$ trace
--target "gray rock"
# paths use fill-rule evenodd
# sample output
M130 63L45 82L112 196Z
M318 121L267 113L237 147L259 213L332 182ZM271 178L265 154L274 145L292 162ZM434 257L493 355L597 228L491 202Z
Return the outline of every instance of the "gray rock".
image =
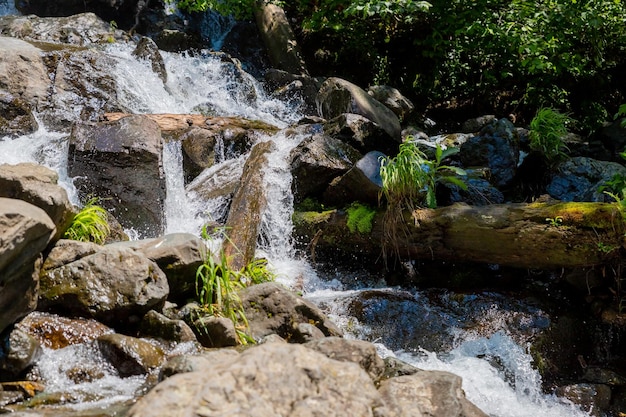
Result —
M325 79L304 75L294 74L274 68L270 68L265 72L264 77L267 85L272 91L272 96L276 97L285 101L292 101L295 99L301 99L304 105L302 111L306 114L312 115L317 113L315 100L317 93L322 84Z
M15 165L0 165L0 197L20 199L36 206L45 211L55 224L57 232L54 239L59 239L70 225L74 217L74 208L70 202L66 190L57 184L58 180L58 174L47 167L30 163L22 163Z
M233 349L219 349L215 350L209 351L196 355L183 355L177 356L167 361L161 368L159 378L159 382L175 374L201 371L206 372L211 372L213 367L217 364L221 364L230 363L236 361L239 355L237 351Z
M239 344L239 339L233 322L229 318L223 317L205 316L199 318L193 322L193 327L195 328L198 341L205 347L214 348L218 348L236 346Z
M436 371L422 371L411 375L394 377L381 382L379 389L380 394L391 411L391 416L404 417L436 416L455 417L487 417L487 415L466 399L461 386L461 378L448 372Z
M400 93L400 91L392 87L384 85L377 85L373 86L370 86L367 91L372 97L383 104L395 113L398 118L402 121L407 119L415 109L415 107L411 101Z
M358 114L348 113L344 113L335 117L323 124L324 133L340 140L354 147L361 152L366 153L370 151L379 151L392 154L397 154L399 143L390 137L380 125L364 116Z
M277 283L263 283L246 288L240 292L240 296L253 338L257 341L270 334L277 334L287 340L291 340L299 323L313 323L326 336L340 336L341 332L315 305L303 299Z
M171 341L179 343L184 342L191 342L197 340L192 329L182 320L173 320L153 310L151 310L144 316L140 325L139 332L142 337L150 337L167 341Z
M466 120L462 125L461 130L462 133L471 133L475 134L488 125L497 121L496 116L492 115L485 115L479 117Z
M626 178L626 167L620 164L614 162L600 161L585 157L575 157L567 160L557 166L557 172L553 177L547 188L549 195L554 198L564 201L591 201L606 202L613 201L611 197L598 190L600 186L604 185L613 178L614 175L620 175Z
M357 201L376 206L378 203L379 194L382 186L382 180L380 174L380 160L386 156L382 153L377 151L372 151L367 153L364 157L359 160L355 166L342 176L335 179L330 183L323 195L323 200L326 204L338 206L345 206Z
M356 363L367 372L371 379L376 382L380 380L385 371L385 364L383 360L377 353L375 346L371 343L359 340L351 340L338 337L329 337L305 343L305 346L322 353L332 359Z
M345 113L352 113L359 114L378 124L394 140L401 142L401 127L397 116L380 102L376 100L359 87L345 80L333 77L326 80L320 89L316 100L319 115L327 119L331 119Z
M162 140L160 130L156 122L144 116L132 115L115 122L91 124L85 123L78 124L74 127L70 139L68 172L70 176L78 177L75 183L80 193L85 196L97 196L101 198L101 204L106 208L113 211L122 225L127 228L135 228L142 235L147 237L160 235L164 228L163 210L165 197L165 180L162 163Z
M4 198L0 198L0 333L11 324L35 309L37 302L39 279L39 272L41 264L41 253L51 240L56 230L54 224L47 214L41 209L23 201Z
M145 36L141 38L132 54L138 58L148 61L151 65L153 72L157 74L165 85L167 82L167 70L163 59L155 42L151 39Z
M294 330L294 332L291 341L297 343L305 343L326 338L322 331L310 323L299 323Z
M268 343L251 348L240 354L237 360L226 363L216 363L209 372L193 372L174 375L159 384L131 408L128 417L141 417L185 415L221 416L226 415L265 417L300 417L316 415L330 417L340 416L363 417L386 416L385 408L374 385L365 372L356 364L332 360L324 355L299 345L279 343Z
M2 376L0 379L7 380L15 380L27 369L35 363L42 353L41 346L37 340L32 336L18 328L15 328L6 335L6 340L0 340L0 371Z
M27 42L4 36L0 36L0 84L3 90L14 98L22 99L29 108L43 108L48 99L48 92L50 80L43 58L43 51Z
M169 299L178 302L182 302L195 295L196 272L199 266L203 263L207 253L206 245L201 239L194 235L186 233L174 233L157 238L118 243L114 246L131 248L138 251L157 264L167 277L170 290Z
M201 197L204 201L221 198L230 200L232 196L239 186L240 181L245 163L245 158L241 158L231 159L219 164L203 170L186 188L187 192L195 194Z
M292 188L296 201L301 201L310 196L319 197L333 179L346 173L357 162L361 159L362 155L351 146L346 144L339 140L326 135L315 135L300 143L291 153Z
M52 269L42 270L39 305L43 309L53 309L96 319L104 323L116 326L136 323L149 311L153 309L159 310L163 305L168 295L169 289L166 276L155 263L143 255L131 249L105 246L96 253L84 256L74 261ZM55 259L69 257L58 253L63 251L63 247L54 247L49 256Z
M109 334L101 336L97 340L99 349L107 360L117 369L121 377L145 374L156 368L163 362L165 357L164 352L160 348L140 339L119 334Z
M0 136L16 137L28 134L37 130L39 126L33 114L31 105L18 97L8 93L0 92Z

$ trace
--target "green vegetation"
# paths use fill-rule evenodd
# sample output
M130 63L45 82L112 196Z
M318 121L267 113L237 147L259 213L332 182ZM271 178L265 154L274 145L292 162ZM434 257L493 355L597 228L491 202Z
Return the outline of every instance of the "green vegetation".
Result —
M99 200L94 198L90 200L86 204L73 219L72 223L65 233L63 238L86 242L92 242L103 245L110 233L110 228L107 220L108 215L105 209L95 203Z
M549 164L553 164L568 157L564 151L568 149L562 139L568 134L567 126L572 123L572 119L567 115L550 108L542 108L536 114L530 124L530 145L531 149L541 153Z
M561 227L563 224L563 217L561 216L557 216L553 218L547 218L545 219L551 227Z
M208 253L202 265L199 266L196 272L196 293L201 309L201 316L205 314L228 318L233 322L241 345L255 342L249 335L248 323L238 291L244 287L264 282L272 281L276 278L274 273L268 269L268 265L266 259L257 259L248 264L240 271L235 271L228 267L228 260L224 252L220 251L219 260L215 259L212 254ZM209 236L204 228L202 234L205 239ZM196 327L198 331L205 331L205 329Z
M372 231L372 224L376 211L372 208L366 205L356 202L347 208L347 226L351 233L355 233L368 234Z

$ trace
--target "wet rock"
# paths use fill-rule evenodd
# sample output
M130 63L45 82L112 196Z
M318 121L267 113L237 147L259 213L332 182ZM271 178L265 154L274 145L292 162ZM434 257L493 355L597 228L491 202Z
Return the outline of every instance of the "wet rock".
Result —
M423 371L410 375L394 377L381 382L379 392L394 416L425 416L486 417L488 416L473 404L467 400L461 386L461 378L448 372L438 371Z
M0 197L14 198L28 202L44 210L52 220L56 227L55 239L59 239L70 225L74 217L74 209L64 188L58 185L58 174L47 167L31 163L23 163L15 165L0 165Z
M42 57L43 51L29 43L24 41L0 35L0 83L3 91L10 95L11 100L19 99L24 101L24 105L33 108L42 108L47 101L50 79Z
M16 137L28 134L37 130L39 126L32 112L31 106L26 102L8 93L0 92L0 136L9 137Z
M78 46L86 46L92 44L105 44L117 40L123 40L128 38L123 31L117 29L93 13L80 13L85 11L84 7L74 13L64 15L70 17L40 17L34 13L29 12L22 16L5 16L0 19L0 34L29 41L46 42L60 44L66 44ZM49 4L54 4L54 2L45 2Z
M611 401L611 390L609 386L601 384L584 384L576 384L558 387L555 391L556 395L566 398L575 404L580 405L582 409L590 413L591 416L605 416L604 412L608 409Z
M340 336L341 332L315 305L299 297L277 283L263 283L246 288L239 293L253 338L257 340L271 334L277 334L287 340L291 340L299 323L312 323L326 336Z
M167 277L170 289L169 300L182 302L195 295L196 271L207 255L207 249L205 244L201 239L194 235L186 233L175 233L156 238L116 244L117 246L131 248L143 254L158 265Z
M267 203L264 191L264 169L267 164L267 154L273 150L275 146L272 141L258 143L254 146L244 167L240 184L233 197L226 225L228 231L229 239L222 244L230 269L239 270L253 260L262 215Z
M295 343L305 343L317 340L324 339L326 336L316 327L310 323L299 323L295 328L292 337L291 341Z
M395 141L401 142L401 130L400 123L397 116L380 102L376 100L359 87L345 80L333 77L326 80L320 89L316 101L319 115L327 119L331 119L345 113L353 113L361 115L376 123Z
M158 367L164 360L164 352L159 348L141 339L131 337L119 334L109 334L101 336L97 339L97 343L100 350L104 356L118 371L121 377L145 374Z
M35 338L18 328L15 328L7 334L5 339L0 341L0 380L8 381L18 379L22 373L32 366L42 353L41 346Z
M36 338L41 345L53 349L60 349L73 344L86 343L92 341L105 334L113 333L112 329L92 319L76 318L70 318L48 313L35 311L31 313L18 323L17 327L28 334Z
M236 346L240 343L238 341L239 339L234 324L230 318L209 316L205 316L199 318L193 322L193 326L196 330L197 339L203 346L211 348L218 348Z
M547 187L547 191L551 197L564 201L591 201L608 202L613 201L611 197L598 190L600 186L604 185L616 175L626 177L626 167L618 163L613 162L601 161L585 157L575 157L567 160L557 166L555 174Z
M348 205L355 201L358 201L375 206L378 204L379 195L382 185L382 180L380 176L380 170L381 158L386 157L383 153L376 151L368 152L368 153L357 162L355 166L342 176L335 179L330 183L323 195L323 201L327 204L337 206L343 206Z
M626 386L626 377L613 370L603 368L595 366L588 366L584 371L583 375L581 379L587 382L597 384L601 384L611 386Z
M382 376L381 375L381 380L399 376L411 375L421 371L415 367L392 356L384 358L385 370Z
M336 360L356 363L367 372L371 379L376 382L380 379L385 370L385 364L382 358L377 354L376 347L371 343L359 340L351 340L338 337L329 337L305 343L305 346L319 352L324 354L330 358Z
M171 341L179 343L184 342L196 341L196 338L192 329L182 320L173 320L151 309L144 317L140 325L139 331L142 337L150 337L167 341Z
M384 85L375 85L369 87L367 90L368 94L394 112L401 122L407 119L415 109L415 107L411 101L400 93L400 91L392 87Z
M52 309L95 319L115 326L136 324L151 309L159 310L163 306L169 291L167 278L154 262L132 249L105 246L96 253L84 256L74 261L58 267L42 270L39 305L40 309L48 310ZM49 255L54 258L61 258L55 252L64 249L55 247Z
M175 374L201 371L206 372L211 372L213 367L217 364L231 363L237 360L239 353L232 349L219 349L217 350L209 351L196 355L183 355L177 356L167 361L161 368L159 379L161 381Z
M380 125L361 115L350 113L344 113L328 121L323 125L324 133L340 140L354 147L361 152L366 153L372 151L379 151L391 154L396 154L398 150L398 142L390 138Z
M486 126L480 131L478 135L468 140L461 145L460 159L464 167L476 167L481 166L488 167L491 172L491 182L497 187L503 187L510 183L514 178L519 157L519 145L515 133L515 129L512 123L506 119L501 119Z
M461 178L467 186L467 190L464 190L457 186L452 184L443 184L438 191L437 201L439 206L454 204L452 203L461 202L478 206L493 204L500 204L505 202L503 193L492 185L488 180L480 178ZM446 194L442 197L440 194ZM445 191L440 192L443 188Z
M149 417L182 413L191 415L199 413L208 417L235 413L241 416L267 417L311 415L313 409L317 414L327 416L385 416L380 397L367 373L353 363L335 361L319 353L299 345L279 343L268 343L251 348L239 355L237 360L226 363L216 363L209 372L196 372L177 374L163 381L133 406L127 417Z
M474 134L478 132L486 126L493 123L497 122L497 119L495 115L485 115L479 117L466 120L462 125L461 130L462 133L472 133Z
M56 231L54 224L50 218L43 210L24 201L4 198L0 198L0 333L10 325L36 308L37 302L39 279L39 272L41 265L41 253L47 246Z
M223 163L216 165L201 172L185 189L189 192L195 194L207 201L220 198L230 200L235 191L238 187L245 162L245 158L238 158L236 159L228 160Z
M70 176L77 177L75 183L82 196L97 196L101 198L101 204L106 208L113 211L122 225L127 228L134 228L142 235L147 237L160 235L164 227L163 210L165 198L165 180L162 163L162 144L161 133L157 123L144 116L134 115L112 122L92 124L84 123L75 125L70 139L68 172Z
M333 179L346 173L357 162L362 158L361 154L352 147L339 140L326 135L314 135L300 143L291 153L291 169L293 177L292 188L296 201L301 201L308 197L319 197Z
M142 59L149 62L154 73L157 74L165 85L167 82L167 72L164 61L155 42L151 39L145 36L141 38L132 54L139 59Z
M278 69L271 68L265 72L264 77L268 87L272 90L272 96L287 101L294 100L294 98L302 100L304 105L302 111L306 114L312 115L317 113L315 99L318 92L324 80L320 78L312 77L304 75L294 74Z

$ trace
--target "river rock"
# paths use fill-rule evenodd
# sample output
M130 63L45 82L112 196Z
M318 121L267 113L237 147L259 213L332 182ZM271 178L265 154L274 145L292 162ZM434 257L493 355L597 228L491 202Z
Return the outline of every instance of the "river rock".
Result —
M397 116L380 102L376 100L359 87L343 79L333 77L326 80L323 84L318 93L316 101L319 115L327 119L331 119L345 113L352 113L359 114L378 124L394 141L401 142L401 127Z
M400 376L391 378L380 383L379 392L390 410L390 416L416 417L425 416L468 417L486 417L488 416L472 403L467 400L461 386L461 377L450 373L441 371L423 371L410 375Z
M235 270L239 270L253 260L262 215L265 209L267 202L265 197L264 170L267 164L267 154L273 150L275 146L272 141L258 143L254 146L244 167L240 184L233 197L226 225L229 237L223 244L224 252L230 268Z
M365 370L373 381L377 382L385 372L385 363L381 357L377 354L376 347L371 343L360 340L351 340L338 337L328 337L306 343L305 346L314 350L322 353L334 360L352 362L357 364Z
M39 272L41 264L41 253L48 245L55 233L55 225L47 214L41 209L24 201L4 198L0 198L0 332L19 319L34 310L37 305L37 301L39 281Z
M515 132L515 128L511 122L507 119L501 119L486 126L480 131L478 135L468 140L461 145L460 159L464 167L478 167L482 166L490 168L491 173L491 182L497 187L502 187L510 183L514 178L519 158L519 146Z
M16 137L32 133L38 129L38 124L33 114L31 105L18 97L6 92L0 92L0 136L9 137Z
M274 68L270 68L265 72L264 77L266 84L271 91L273 96L286 101L291 101L296 97L302 100L304 105L302 110L305 114L312 115L317 114L315 99L324 79L305 75L295 74Z
M599 190L600 186L604 185L616 175L626 177L626 167L618 163L613 162L601 161L585 157L575 157L567 160L557 166L556 173L546 188L551 197L564 201L604 201L609 202L614 200Z
M290 156L291 162L291 170L293 178L292 185L292 190L296 201L301 201L308 197L319 197L333 179L346 173L356 163L362 158L361 154L351 146L328 135L318 134L306 139L293 149Z
M165 363L161 368L159 376L159 380L161 381L175 374L200 371L207 372L211 372L214 365L219 364L231 363L238 359L239 353L233 349L219 349L215 350L210 350L194 355L184 355L176 356Z
M29 314L16 325L19 329L32 336L43 346L52 349L61 349L73 344L86 343L92 341L105 334L113 333L113 330L107 326L92 319L76 318L69 318L53 314L36 311Z
M396 154L398 150L398 142L389 138L389 136L380 125L361 115L350 113L344 113L328 121L323 125L324 133L340 140L354 147L361 152L365 153L371 151L379 151L392 154Z
M467 190L462 189L456 185L452 184L442 184L438 190L437 201L439 206L450 205L457 202L462 202L471 205L479 205L500 204L505 202L503 193L492 185L490 182L482 178L461 178L467 186ZM439 190L443 190L445 187L445 191L439 192Z
M355 201L358 201L375 206L378 204L379 194L382 187L382 180L380 174L381 159L386 157L383 153L376 151L369 152L357 162L355 166L342 176L335 179L330 183L323 195L323 200L326 204L338 206L345 206L350 204Z
M341 336L341 331L315 305L299 297L279 284L271 282L254 285L244 289L239 294L249 323L252 336L257 341L270 334L277 334L287 340L291 340L295 329L299 323L312 323L326 336Z
M384 405L367 373L354 363L336 361L301 345L278 343L267 343L247 350L239 355L237 360L226 363L215 363L210 372L194 372L177 374L163 381L132 407L127 417L140 417L186 415L220 416L225 415L252 416L258 417L299 416L322 415L327 417L340 416L363 417L384 415Z
M173 320L153 310L151 310L144 316L140 325L139 332L142 337L150 337L167 341L171 341L179 343L196 341L196 338L192 329L182 320Z
M486 126L490 124L494 123L498 120L495 115L485 115L466 120L462 123L461 132L468 134L475 134L477 133Z
M115 326L136 324L144 314L153 309L159 310L163 306L169 291L167 278L154 262L143 255L131 249L109 246L105 246L95 253L84 256L74 261L55 268L44 268L41 275L40 308L44 310L52 309L95 319ZM56 253L65 249L54 247L49 256L54 259L65 256Z
M121 377L145 374L156 368L164 361L165 357L164 353L161 348L155 346L144 340L119 334L107 334L98 338L97 342L99 349L107 360L117 369Z
M38 15L27 13L23 16L5 16L0 19L0 32L4 35L31 41L82 46L93 44L105 44L117 40L128 39L127 35L93 13L80 13L86 10L81 6L81 10L77 10L77 14L69 13L64 15L70 17L42 17ZM50 4L55 2L45 2Z
M170 290L169 301L182 302L195 295L196 271L203 262L208 253L205 243L197 236L187 233L175 233L156 238L120 243L116 246L131 248L143 254L158 265L167 277Z
M611 389L608 385L598 384L581 383L557 387L555 392L558 396L566 398L575 404L580 405L582 409L590 413L591 416L597 417L605 415L604 413L609 407L611 400Z
M231 319L224 317L218 317L207 315L196 319L193 323L193 327L195 328L198 341L204 346L210 348L218 348L236 346L239 344L239 340L234 323Z
M82 196L97 196L101 198L101 204L106 208L113 211L122 225L127 228L134 228L142 235L147 237L160 235L164 227L163 211L165 196L165 180L162 163L162 141L160 129L155 121L140 115L132 115L114 122L98 123L80 123L75 125L70 138L68 175L77 178L75 183Z
M152 69L155 74L157 74L165 85L167 82L167 70L164 61L156 44L152 39L145 36L141 38L132 54L139 59L142 59L150 63Z
M6 99L20 99L24 101L24 105L33 108L42 108L47 101L50 79L43 58L43 51L29 43L21 40L0 35L0 85L3 91L7 94ZM4 33L0 28L0 33Z
M18 328L15 328L6 335L6 340L0 340L0 380L16 380L26 370L35 363L42 353L41 346L35 338Z
M57 232L54 239L59 239L67 229L74 218L74 209L69 200L66 190L58 185L58 174L47 167L31 163L22 163L15 165L0 165L0 197L14 198L28 202L44 210L55 224Z
M225 161L221 164L215 165L202 171L186 188L187 192L198 195L205 201L216 199L225 199L230 200L239 185L244 166L246 161L244 157L233 159ZM219 219L213 219L218 221Z
M376 85L368 87L367 91L368 94L394 112L401 122L407 119L415 109L415 107L411 101L400 93L400 91L392 87L384 85Z

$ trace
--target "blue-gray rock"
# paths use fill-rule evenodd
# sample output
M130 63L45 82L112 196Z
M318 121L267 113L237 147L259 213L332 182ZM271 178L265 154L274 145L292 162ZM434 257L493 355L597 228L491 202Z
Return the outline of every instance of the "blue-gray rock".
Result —
M585 157L575 157L561 163L557 168L557 172L553 177L547 187L547 191L551 197L564 201L587 201L606 202L613 201L611 197L598 190L600 186L604 185L613 178L614 175L620 175L626 178L626 168L620 164L614 162L600 161Z
M364 157L359 160L355 166L342 176L333 180L323 195L323 200L326 204L338 206L345 206L357 201L377 206L379 193L382 186L382 179L380 175L380 169L381 159L386 156L381 152L373 151L367 153Z

